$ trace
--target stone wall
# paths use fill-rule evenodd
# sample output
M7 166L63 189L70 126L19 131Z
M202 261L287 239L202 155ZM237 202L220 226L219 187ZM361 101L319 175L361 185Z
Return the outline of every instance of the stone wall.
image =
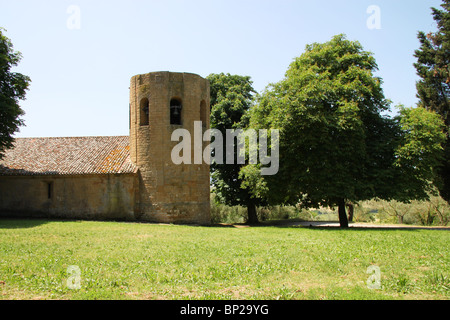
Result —
M0 178L0 216L23 217L44 217L73 219L128 220L135 220L135 197L138 186L138 179L136 174L108 174L103 175L55 176L13 176Z

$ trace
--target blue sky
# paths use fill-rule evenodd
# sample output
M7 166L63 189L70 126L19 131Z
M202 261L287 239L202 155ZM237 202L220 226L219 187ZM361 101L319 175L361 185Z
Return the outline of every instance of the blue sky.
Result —
M441 0L323 0L315 1L293 0L198 0L132 0L110 1L91 0L85 1L67 0L0 0L0 26L7 29L6 35L12 40L15 50L22 51L23 59L15 70L31 77L32 83L26 99L21 104L26 113L24 117L26 125L15 136L20 137L128 135L128 119L129 81L133 75L156 71L191 72L205 77L209 74L221 72L251 76L255 89L260 92L270 83L279 81L294 58L302 54L306 44L329 41L334 34L345 33L348 39L359 41L366 50L374 54L380 69L376 75L383 78L385 95L395 103L413 107L417 103L415 85L417 80L413 54L418 47L417 32L421 30L427 32L437 30L429 8L440 6ZM379 8L380 29L370 29L367 25L375 13L366 11L372 4ZM73 11L67 11L72 5L79 10L79 16Z

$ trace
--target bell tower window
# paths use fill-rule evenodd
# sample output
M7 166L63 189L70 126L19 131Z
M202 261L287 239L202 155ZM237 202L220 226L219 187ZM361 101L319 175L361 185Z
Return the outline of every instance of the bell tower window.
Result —
M149 125L149 101L147 98L143 98L141 101L140 106L140 125L143 126Z
M172 98L170 102L170 124L173 125L181 125L181 119L182 106L181 99L176 98Z

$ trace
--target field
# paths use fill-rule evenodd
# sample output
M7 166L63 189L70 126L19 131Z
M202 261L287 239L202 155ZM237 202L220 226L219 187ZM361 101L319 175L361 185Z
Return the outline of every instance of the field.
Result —
M448 300L450 296L449 232L444 230L337 229L269 226L260 227L230 226L216 226L206 227L116 222L27 220L0 220L0 299L253 299L423 299ZM380 273L369 273L371 267Z

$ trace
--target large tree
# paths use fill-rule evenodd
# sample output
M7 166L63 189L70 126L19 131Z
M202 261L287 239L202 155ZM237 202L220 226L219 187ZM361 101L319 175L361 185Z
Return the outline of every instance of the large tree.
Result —
M252 86L252 82L248 76L233 75L221 73L219 74L210 74L207 78L210 83L211 115L211 128L219 130L224 138L222 151L226 149L225 145L226 129L245 129L248 125L248 120L247 113L252 103L255 91ZM222 203L229 205L240 205L247 207L248 215L247 223L254 223L258 222L256 211L256 206L261 202L253 196L248 190L241 188L242 180L238 175L243 165L238 163L230 164L225 163L225 158L222 163L213 162L211 165L211 177L216 195L216 199ZM234 158L236 159L237 148L235 149Z
M12 43L4 34L5 29L0 28L0 160L5 150L12 147L14 139L13 134L18 131L18 128L24 124L23 119L20 117L25 114L19 104L19 101L25 99L25 95L31 81L29 77L17 72L12 72L12 67L17 66L22 57L20 52L14 51Z
M443 118L445 125L445 132L447 136L446 142L444 146L444 156L439 171L439 178L436 182L442 197L450 203L450 140L449 136L450 126L450 11L450 0L444 0L441 6L442 10L432 8L432 15L437 24L438 30L427 34L421 31L417 34L420 42L420 48L414 52L418 62L414 64L420 79L416 84L419 101L418 105L427 109L437 112Z
M373 75L378 66L371 53L364 51L360 43L347 40L344 35L338 35L325 43L315 43L306 47L306 52L292 62L283 80L268 87L260 97L257 106L252 108L251 126L255 128L275 128L280 130L280 170L276 176L260 177L265 181L257 192L264 192L270 202L300 204L304 207L337 206L341 227L349 227L344 205L376 197L386 199L399 198L406 199L426 196L426 192L422 192L426 184L426 178L422 178L433 163L416 173L413 166L418 164L421 153L406 160L411 154L408 147L415 150L416 144L410 142L424 134L423 126L413 126L415 112L402 111L406 116L394 119L384 115L390 104L383 94L381 79ZM410 166L408 173L412 175L411 180L403 179L406 164ZM254 181L255 177L249 174L247 179ZM434 159L432 151L427 159ZM439 127L430 134L439 132ZM411 181L415 184L409 187ZM405 134L412 131L412 135Z

